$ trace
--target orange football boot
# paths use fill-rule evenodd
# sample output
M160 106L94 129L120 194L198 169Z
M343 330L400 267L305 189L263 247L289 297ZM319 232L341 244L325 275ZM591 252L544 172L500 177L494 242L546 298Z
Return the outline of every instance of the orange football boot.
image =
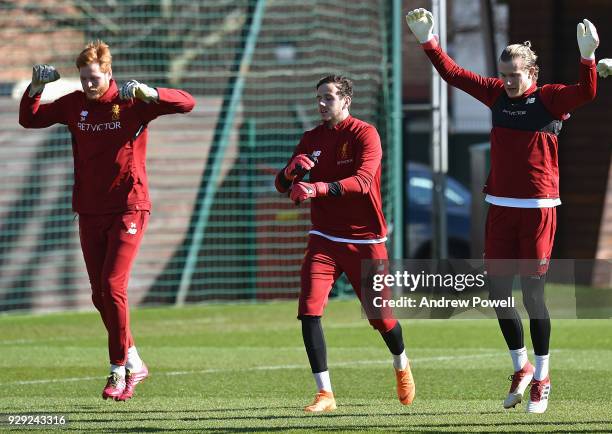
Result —
M304 412L326 412L335 410L337 408L334 396L332 392L321 390L316 395L314 400L312 404L304 408Z

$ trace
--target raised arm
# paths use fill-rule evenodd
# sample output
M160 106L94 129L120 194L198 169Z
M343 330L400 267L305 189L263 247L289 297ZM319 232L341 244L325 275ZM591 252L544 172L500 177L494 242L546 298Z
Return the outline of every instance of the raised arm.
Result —
M546 108L554 115L560 119L578 107L586 103L591 101L595 98L597 86L597 74L594 60L581 59L580 65L579 80L576 84L570 85L555 84L551 85L546 85L542 87L542 101Z
M433 15L425 9L420 8L409 12L406 16L406 20L410 29L424 49L426 54L442 78L451 85L467 93L488 106L492 106L497 98L503 90L503 85L502 81L496 78L487 78L465 69L459 66L441 49L436 36L432 34L434 23Z
M560 84L545 86L542 89L542 93L543 103L551 113L560 118L576 108L594 99L596 94L597 86L597 71L595 63L595 51L599 44L599 38L595 27L589 20L585 19L577 25L577 41L581 56L579 77L579 81L575 84L571 85L560 85Z
M39 64L33 67L32 78L31 83L25 91L21 99L19 115L19 123L25 128L44 128L59 123L65 124L64 116L64 112L62 108L62 98L50 104L40 104L41 96L46 84L50 83L59 79L60 75L54 67L50 65Z

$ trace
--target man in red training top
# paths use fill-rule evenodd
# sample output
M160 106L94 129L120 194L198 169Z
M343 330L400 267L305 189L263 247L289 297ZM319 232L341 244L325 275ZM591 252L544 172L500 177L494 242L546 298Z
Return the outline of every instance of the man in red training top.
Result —
M305 132L288 163L277 175L275 185L281 194L290 190L290 199L297 204L311 198L311 214L312 228L309 233L308 243L301 271L301 290L299 296L298 317L301 321L304 344L317 387L317 393L313 403L304 409L308 412L334 411L336 405L327 366L326 347L321 322L321 317L333 284L344 271L366 311L371 325L379 331L392 354L396 374L398 398L402 404L408 405L414 400L415 387L405 350L400 323L387 312L372 312L371 297L363 298L367 291L361 284L361 260L384 260L388 258L385 246L387 228L383 213L380 188L382 149L379 135L374 127L351 116L349 112L353 91L353 81L343 76L331 75L321 79L316 85L318 108L322 121L316 128ZM307 171L311 172L309 182L301 181Z
M130 329L127 290L130 271L145 231L151 207L145 165L148 123L160 115L190 112L194 106L194 98L184 91L161 88L155 89L131 79L119 89L112 78L111 55L108 45L101 41L89 42L76 59L83 91L75 91L49 104L40 104L41 95L46 84L59 79L59 73L51 65L34 65L32 81L21 99L19 121L24 128L44 128L56 124L66 125L72 136L74 164L73 211L79 214L79 231L82 250L92 290L92 300L107 330L110 365L110 374L102 393L104 399L126 400L132 397L136 385L147 377L148 369L138 355Z
M559 204L558 137L563 121L569 118L569 112L594 99L596 92L595 50L599 42L595 27L586 19L578 25L577 41L581 55L579 83L568 86L558 84L537 86L538 68L530 42L510 45L502 51L499 61L499 78L486 78L458 66L440 47L437 39L432 33L434 24L432 14L424 9L414 9L406 17L409 27L444 80L474 97L489 107L492 113L490 172L484 190L489 207L485 235L485 257L490 276L490 298L496 300L503 300L511 296L512 282L517 269L507 270L495 260L512 259L527 260L518 263L524 304L530 319L530 332L535 355L535 368L529 363L524 341L522 323L516 308L495 308L500 327L508 346L514 367L510 391L503 404L505 408L510 408L521 402L524 391L531 383L530 396L526 411L532 413L546 412L550 390L549 363L550 320L544 297L544 283L552 249L556 225L556 208Z

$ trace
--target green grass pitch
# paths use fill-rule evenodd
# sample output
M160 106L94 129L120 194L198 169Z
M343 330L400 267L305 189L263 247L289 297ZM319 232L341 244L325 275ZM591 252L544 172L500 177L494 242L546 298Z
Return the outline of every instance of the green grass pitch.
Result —
M152 372L150 378L137 388L135 398L125 403L102 400L100 396L107 368L106 336L97 313L0 316L0 433L12 429L6 422L7 415L28 413L65 414L69 423L60 430L76 432L311 432L315 431L518 432L612 432L612 320L553 320L551 364L552 389L549 410L543 415L524 414L524 404L508 411L500 405L508 389L511 363L495 320L403 320L404 335L417 386L417 396L413 405L404 407L396 400L391 360L380 336L363 320L356 300L332 300L324 318L330 370L339 410L321 415L305 415L301 409L313 399L315 388L302 344L299 323L295 318L296 302L285 302L141 309L132 311L133 330L140 353Z

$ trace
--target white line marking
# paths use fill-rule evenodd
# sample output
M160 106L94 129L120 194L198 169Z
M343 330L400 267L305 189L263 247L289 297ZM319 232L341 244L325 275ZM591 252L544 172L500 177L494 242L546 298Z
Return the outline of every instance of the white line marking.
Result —
M35 343L42 343L50 341L54 342L57 341L74 341L74 338L66 337L44 337L46 338L34 339L24 339L6 340L0 341L0 345L28 344ZM97 337L91 337L95 339Z
M503 352L455 356L439 356L410 359L411 364L418 364L428 362L452 360L461 360L506 356ZM30 380L0 383L0 386L42 384L84 381L99 380L104 377L77 377L53 379ZM237 369L223 368L213 368L209 369L186 371L174 371L155 374L157 376L170 376L193 375L211 374L232 372ZM309 367L305 364L293 364L289 365L277 365L259 366L240 369L243 371L267 371L291 369L305 369ZM387 364L391 366L393 364L389 358L384 360L365 360L333 363L331 367L345 367L365 365L382 365Z

